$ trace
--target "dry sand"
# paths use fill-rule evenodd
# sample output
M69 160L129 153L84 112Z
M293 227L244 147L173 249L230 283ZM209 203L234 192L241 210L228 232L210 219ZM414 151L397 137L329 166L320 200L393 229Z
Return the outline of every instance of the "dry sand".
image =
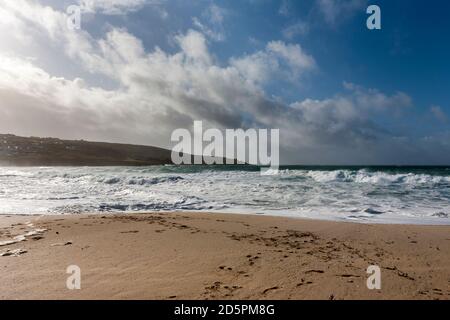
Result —
M7 254L0 257L0 299L450 299L450 226L369 225L260 216L198 213L154 213L130 215L85 215L36 217L24 216L0 216L0 254ZM366 270L369 265L380 265L382 274L382 290L368 290L366 284L367 277ZM81 269L81 290L67 290L66 285L68 265L78 265ZM3 241L20 241L11 244Z

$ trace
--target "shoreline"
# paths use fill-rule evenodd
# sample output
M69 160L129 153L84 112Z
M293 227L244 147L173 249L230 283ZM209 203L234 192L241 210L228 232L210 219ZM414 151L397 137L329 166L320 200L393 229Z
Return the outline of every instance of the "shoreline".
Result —
M450 299L450 225L432 225L368 224L348 221L342 222L262 215L185 212L118 214L108 213L61 215L0 215L0 243L25 234L25 240L0 247L0 252L22 250L18 255L0 256L0 299L245 299ZM367 269L371 265L381 266L382 290L370 290L366 287ZM67 275L66 270L69 265L78 265L81 270L81 290L69 290L66 286Z
M15 213L0 213L0 219L3 217L43 217L56 218L73 216L122 215L171 214L202 214L221 215L242 216L265 217L288 219L303 221L302 220L319 222L326 222L345 223L361 225L381 225L404 226L413 226L436 227L442 226L445 227L450 227L450 221L445 223L411 223L413 222L408 223L401 221L395 221L387 222L383 220L379 221L352 220L348 219L319 218L296 216L288 214L254 213L256 212L220 211L188 210L182 210L178 211L144 211L140 212L132 211L110 212L77 213L65 214L53 214L37 213L33 214Z

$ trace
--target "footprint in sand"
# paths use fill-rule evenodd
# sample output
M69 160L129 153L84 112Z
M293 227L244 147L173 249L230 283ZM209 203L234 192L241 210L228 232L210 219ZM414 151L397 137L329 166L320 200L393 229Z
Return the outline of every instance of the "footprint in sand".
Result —
M71 241L66 241L68 242L60 243L51 244L52 247L62 246L66 246L71 245L74 243Z
M305 274L314 273L322 274L325 272L322 270L309 270L305 272Z
M233 295L235 291L243 288L243 287L236 285L225 285L221 282L220 281L216 281L213 285L205 287L205 292L202 294L207 295L211 298L215 298L217 295L221 295L225 297L233 297Z
M297 288L298 287L305 285L313 284L313 282L311 281L306 281L306 280L302 278L300 283L297 284Z
M250 255L250 254L245 257L249 260L248 261L250 266L253 266L254 265L256 260L261 259L259 258L261 257L257 256L261 253L258 253L258 255L255 255L254 256Z
M221 270L231 271L234 269L232 267L222 266L224 265L217 267Z
M281 289L277 286L273 286L275 287L271 287L266 289L262 292L262 294L266 294L271 291Z

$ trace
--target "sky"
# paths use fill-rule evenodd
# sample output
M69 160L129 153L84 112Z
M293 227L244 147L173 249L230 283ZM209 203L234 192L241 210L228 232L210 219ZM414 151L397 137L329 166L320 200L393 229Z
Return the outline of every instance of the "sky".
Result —
M449 2L438 0L421 1L391 0L242 0L0 0L0 133L141 144L171 148L170 136L175 128L192 128L194 120L202 120L205 127L224 129L280 128L281 162L287 164L408 165L450 165L450 37ZM381 30L368 30L366 8L373 3L381 8ZM78 5L81 9L81 29L74 30L67 27L69 5Z

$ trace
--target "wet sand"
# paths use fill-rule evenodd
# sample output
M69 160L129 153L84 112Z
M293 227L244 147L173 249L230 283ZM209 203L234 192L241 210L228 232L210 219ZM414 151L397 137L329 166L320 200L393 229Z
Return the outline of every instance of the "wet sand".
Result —
M197 213L154 213L129 215L122 214L55 216L0 216L0 299L450 299L450 226L375 225L307 220L261 216ZM382 290L369 290L366 285L368 275L366 271L369 265L377 265L381 268ZM81 290L69 290L66 286L68 265L78 265L81 270Z

